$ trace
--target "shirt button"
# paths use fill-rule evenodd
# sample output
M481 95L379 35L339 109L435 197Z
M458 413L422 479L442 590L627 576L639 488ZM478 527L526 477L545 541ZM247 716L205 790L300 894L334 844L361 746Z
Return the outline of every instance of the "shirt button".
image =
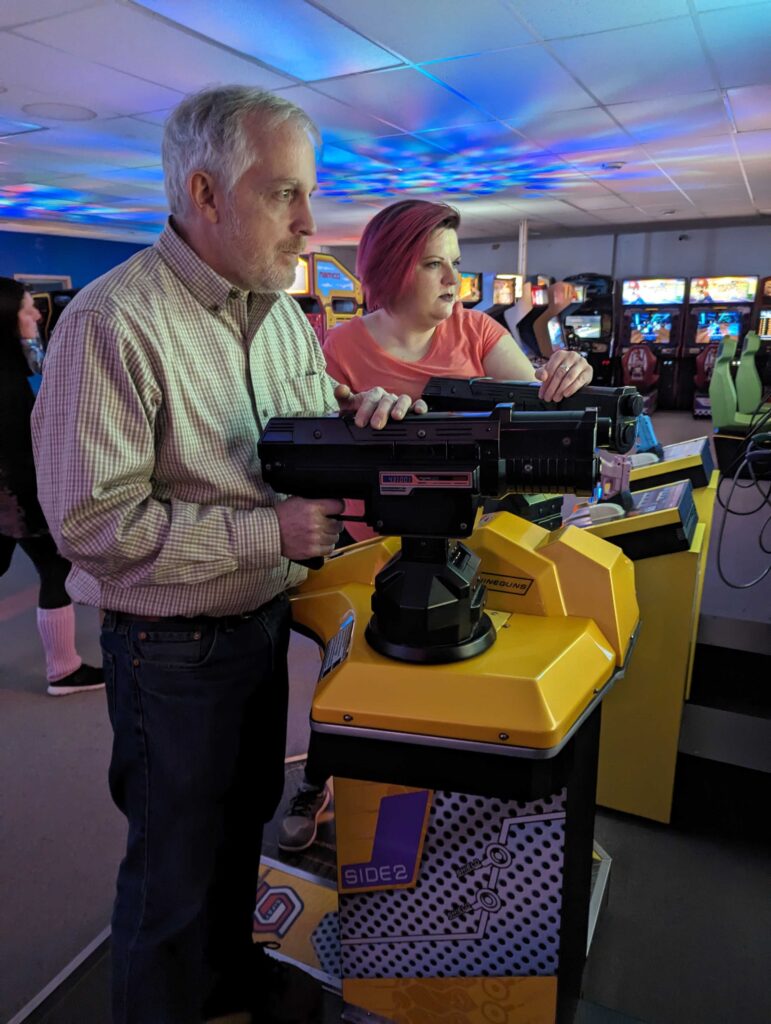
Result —
M139 659L133 659L132 661L132 665L135 667L139 667L140 663Z
M220 311L220 307L216 304L209 307L209 311L216 314Z
M238 290L234 288L232 288L229 293L229 298L234 300L239 298L240 294Z
M147 633L143 631L138 633L138 638L141 640L146 640L147 638Z

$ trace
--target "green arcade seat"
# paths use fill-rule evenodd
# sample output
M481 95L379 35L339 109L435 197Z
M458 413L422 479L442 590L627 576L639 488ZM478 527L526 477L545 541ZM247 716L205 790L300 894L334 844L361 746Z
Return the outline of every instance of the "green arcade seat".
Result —
M737 429L741 431L745 430L751 425L752 417L750 413L739 412L737 390L731 375L731 363L735 356L737 344L736 338L727 335L722 339L718 356L714 366L709 389L713 425L716 430Z

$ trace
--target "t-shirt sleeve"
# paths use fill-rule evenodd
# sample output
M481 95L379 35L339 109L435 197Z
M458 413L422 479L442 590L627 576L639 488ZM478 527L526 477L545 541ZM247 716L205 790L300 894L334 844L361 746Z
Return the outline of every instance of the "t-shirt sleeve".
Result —
M508 334L507 329L484 312L470 311L474 313L474 329L477 336L478 350L480 359L482 363L501 339Z
M337 382L348 386L352 391L356 390L353 384L352 374L345 357L345 351L356 341L351 337L335 337L336 333L343 328L336 328L325 340L323 347L323 352L326 362L327 373Z

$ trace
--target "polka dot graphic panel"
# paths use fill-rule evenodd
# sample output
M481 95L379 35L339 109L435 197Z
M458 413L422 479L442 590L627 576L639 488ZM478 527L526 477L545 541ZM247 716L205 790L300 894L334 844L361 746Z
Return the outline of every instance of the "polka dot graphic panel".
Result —
M565 790L545 799L529 802L495 800L466 794L434 792L416 889L360 893L340 896L343 978L359 978L554 975L558 967L564 848Z

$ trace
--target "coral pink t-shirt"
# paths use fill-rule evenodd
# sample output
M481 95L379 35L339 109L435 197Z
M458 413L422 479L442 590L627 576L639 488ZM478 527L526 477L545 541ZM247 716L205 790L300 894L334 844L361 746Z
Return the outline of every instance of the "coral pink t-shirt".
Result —
M484 312L465 309L461 303L456 303L450 316L436 327L428 352L419 360L413 362L402 360L383 350L374 339L360 317L353 318L334 329L327 335L323 348L329 374L339 383L347 385L356 393L378 386L397 394L408 394L415 401L420 397L428 380L435 376L448 376L466 379L484 375L484 360L501 338L509 332ZM377 535L365 523L345 522L346 529L355 540L363 540ZM363 502L347 501L346 515L363 515Z
M434 376L448 376L466 378L485 375L483 362L500 339L509 332L484 312L465 309L461 303L456 303L450 316L436 327L428 352L419 360L413 362L400 359L382 349L371 335L362 318L356 317L338 326L328 334L323 346L329 374L337 381L347 385L356 393L379 386L397 394L409 394L414 401L418 399L429 379Z

